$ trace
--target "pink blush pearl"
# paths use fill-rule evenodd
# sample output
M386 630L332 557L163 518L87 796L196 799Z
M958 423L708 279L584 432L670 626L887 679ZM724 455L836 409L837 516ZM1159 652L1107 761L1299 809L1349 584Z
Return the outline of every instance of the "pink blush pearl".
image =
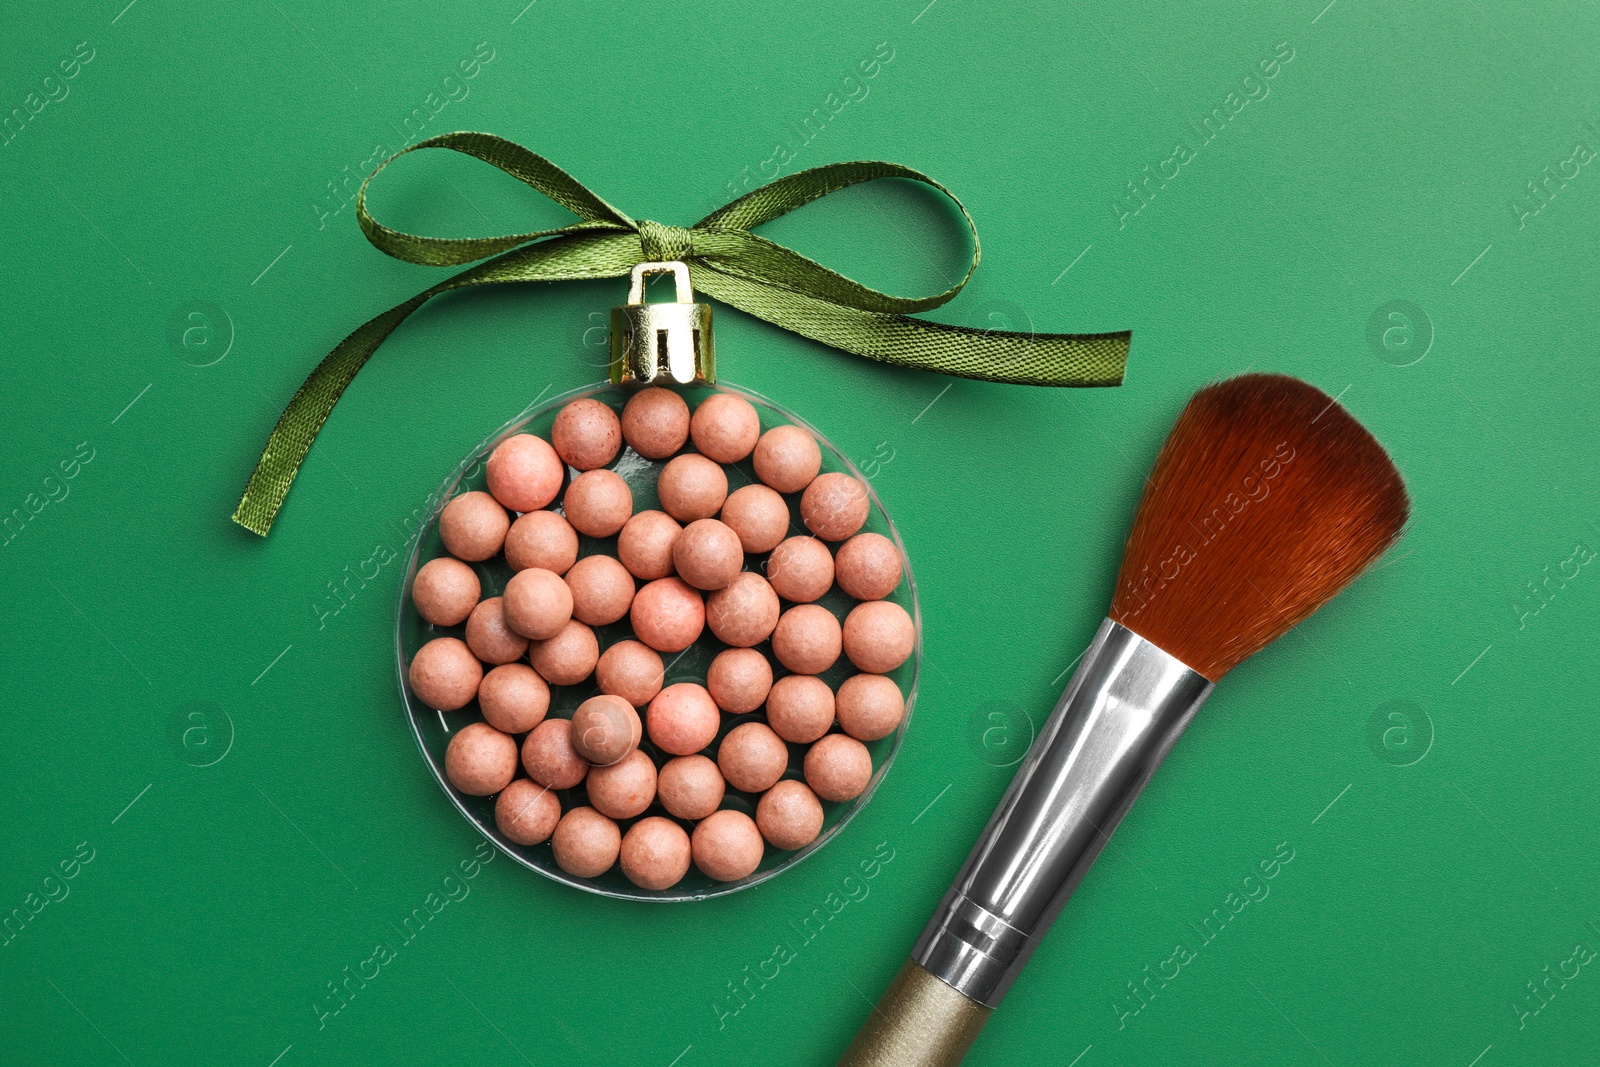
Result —
M689 835L674 822L659 816L643 818L631 828L622 840L620 858L623 873L634 884L646 890L665 890L680 881L687 872L692 854Z
M662 511L648 510L633 515L624 526L618 537L617 556L627 569L637 578L648 581L668 577L673 573L673 548L682 528L678 522Z
M629 446L648 459L659 460L672 456L683 446L689 435L690 419L688 406L681 396L665 388L651 387L642 390L629 399L624 407L621 419L621 431Z
M828 685L820 679L806 675L788 675L774 683L767 699L767 723L785 741L808 744L823 736L833 724L835 713L835 697Z
M551 838L552 850L557 865L564 871L577 877L594 878L606 872L616 863L621 843L621 834L615 822L589 806L574 808L561 818Z
M428 562L419 569L413 581L412 594L413 603L422 619L437 626L454 626L463 622L477 603L481 592L479 579L471 567L457 559L439 557Z
M753 463L759 480L781 493L801 492L816 476L821 466L820 448L812 435L800 427L792 425L773 427L762 435L754 451Z
M727 585L706 597L706 623L718 639L731 646L747 648L760 643L771 635L779 619L780 607L777 595L766 580L754 572L744 571L735 575Z
M634 578L615 557L596 554L578 561L568 572L565 581L571 591L573 617L590 626L607 625L617 621L627 614L635 592Z
M515 780L502 791L495 804L495 824L507 838L520 845L529 846L541 843L550 837L561 817L560 804L556 795L527 778Z
M456 711L471 701L478 691L483 675L482 666L466 645L458 639L450 637L434 638L419 649L409 666L408 677L413 693L423 704L441 711Z
M732 882L747 877L759 867L764 851L764 843L754 821L741 812L729 809L713 812L697 825L691 839L692 856L695 866L711 879L721 882Z
M557 415L551 430L551 442L557 454L569 465L581 471L604 467L614 459L620 450L622 438L618 417L609 406L591 397L569 402Z
M773 847L784 850L795 850L811 843L820 832L824 819L821 803L815 793L803 782L782 779L763 795L757 805L756 822L762 834Z
M719 463L734 463L750 455L760 435L760 419L754 407L741 397L728 393L715 393L701 402L692 416L690 433L696 447L700 453Z
M841 545L835 559L836 579L841 589L852 598L862 601L884 599L897 588L902 576L902 561L900 552L890 539L880 534L868 532L855 535Z
M489 494L475 491L462 494L452 499L441 512L439 520L440 535L446 549L459 559L474 562L485 560L499 552L510 524L504 508Z
M646 716L646 728L653 743L664 751L673 755L691 755L707 747L715 738L720 726L720 712L707 691L696 683L679 683L664 688L650 703Z
M468 646L477 658L491 664L502 664L512 662L521 657L528 646L528 639L509 628L505 615L503 598L495 597L483 601L473 609L466 623L465 638Z
M490 493L504 506L518 512L530 512L544 508L553 501L559 492L565 473L561 460L549 443L538 437L524 433L507 438L495 447L486 464L486 478Z
M664 764L658 775L657 794L666 810L677 818L691 820L703 819L717 810L725 794L725 783L715 763L703 754L675 757Z
M840 541L856 533L865 522L869 512L870 502L864 486L854 478L842 473L827 473L819 476L807 487L802 496L800 507L803 522L816 536L829 541Z
M737 534L745 553L755 554L770 552L785 538L790 526L790 513L787 504L775 490L763 485L750 484L734 491L727 497L721 512L721 520Z
M721 509L728 492L727 476L720 466L703 455L690 453L672 458L662 469L658 478L658 496L665 511L680 522L688 522L713 516Z
M567 490L564 499L564 509L567 520L579 532L594 537L608 537L619 532L632 513L632 495L626 483L615 471L601 469L587 471L577 476Z
M655 798L657 783L657 771L650 757L636 748L614 764L594 767L589 773L586 788L590 803L601 813L615 819L628 819L643 813Z
M828 734L813 744L806 754L803 765L806 781L821 799L838 802L854 799L864 791L871 778L872 768L870 752L861 742L843 734Z
M521 515L511 526L505 538L504 549L507 561L514 570L541 568L559 575L566 573L576 560L579 546L577 534L562 515L546 510L537 510Z
M841 728L849 735L863 741L877 740L895 731L903 720L905 708L904 699L897 685L892 679L877 674L858 674L850 677L840 686L836 698L836 713Z
M836 562L825 544L813 537L797 536L783 541L772 553L767 562L766 577L780 597L795 603L809 603L823 596L834 584Z
M511 737L482 722L476 722L468 725L454 735L447 748L445 761L446 775L457 789L470 795L485 796L498 792L510 783L515 773L517 761L517 745Z
M705 625L705 608L700 593L676 577L652 581L637 592L630 608L630 621L636 636L645 644L659 652L674 653L686 650L700 635Z
M664 671L663 661L657 653L641 642L625 640L611 646L599 658L595 672L597 684L603 693L621 697L635 707L646 706L659 692L662 686Z
M908 613L899 605L890 601L868 601L857 605L846 618L842 635L844 651L852 663L861 671L872 674L885 674L897 668L909 658L915 646L915 626Z
M788 765L788 748L781 738L765 723L747 722L733 728L723 739L717 753L718 766L728 784L739 790L752 793L764 792L779 780Z
M546 640L530 642L528 653L530 663L549 683L557 685L575 685L588 678L596 666L599 654L598 640L592 629L577 620L571 620L554 636Z
M527 664L509 663L495 667L485 675L478 691L478 701L485 720L497 729L509 734L525 734L539 724L548 712L550 697L548 684Z
M544 720L530 732L524 740L521 752L523 766L534 781L551 789L557 790L573 788L583 781L589 770L589 765L576 753L571 740L571 721L557 718Z
M567 582L553 572L539 567L519 571L508 581L503 596L506 623L515 632L527 638L542 640L553 637L574 615L574 599Z
M772 650L780 662L793 673L811 675L823 673L837 661L841 647L841 627L836 617L825 608L814 604L801 604L786 611L779 619L772 636Z
M725 649L713 659L708 669L706 687L716 704L724 711L735 714L746 714L759 708L766 700L773 684L772 666L766 656L751 647Z
M600 695L584 701L574 712L571 721L571 739L575 752L596 768L607 767L617 763L636 750L641 737L641 723L637 713L629 702L620 697L609 695ZM604 813L616 818L632 817L618 815L597 802L596 807ZM594 770L589 775L591 802L594 800Z
M690 523L677 537L673 550L674 567L680 577L689 584L703 590L715 590L727 585L742 568L744 556L739 537L728 526L716 519L701 519Z

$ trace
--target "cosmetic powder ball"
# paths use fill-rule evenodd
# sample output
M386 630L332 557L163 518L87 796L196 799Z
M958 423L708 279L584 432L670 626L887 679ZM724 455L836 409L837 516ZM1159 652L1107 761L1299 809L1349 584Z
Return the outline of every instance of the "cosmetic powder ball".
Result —
M590 626L607 625L617 621L627 614L635 592L635 581L624 565L612 556L597 554L580 559L568 572L564 580L571 591L573 617Z
M541 438L528 434L517 434L497 444L486 464L486 479L490 494L504 506L520 513L536 511L549 505L559 493L565 474L565 469L560 458L550 444Z
M532 780L551 789L559 790L573 788L583 781L589 770L589 764L578 755L572 744L570 720L555 718L543 721L534 728L523 741L521 752L522 763Z
M760 420L755 408L743 398L730 393L716 393L703 400L696 409L691 420L690 435L698 451L718 463L732 464L750 455L760 437Z
M887 736L898 728L904 717L905 707L903 695L895 681L882 675L864 673L851 676L840 685L835 700L835 711L840 726L848 735L862 741L872 741Z
M707 671L706 688L716 704L724 711L734 714L745 714L756 710L765 702L773 685L773 673L770 661L764 654L752 648L736 647L724 650L714 657Z
M661 767L657 782L657 795L668 812L678 818L692 821L702 819L718 809L725 794L725 782L715 763L705 755L689 755L672 758Z
M714 812L698 823L691 838L692 859L696 867L709 878L721 882L732 882L747 877L759 867L764 851L764 842L755 822L748 816L736 810L725 809Z
M738 535L720 520L707 518L693 521L686 526L676 539L673 550L673 561L676 572L687 583L699 589L708 591L722 588L742 569L744 554Z
M859 601L880 600L892 593L899 585L902 575L902 561L900 552L891 540L880 534L867 532L855 535L841 545L835 559L836 580L839 586L847 595Z
M835 582L835 562L832 554L822 541L810 536L795 536L785 540L774 549L767 562L766 576L774 591L782 598L798 604L813 602L828 592Z
M556 685L575 685L589 677L597 663L599 654L598 641L592 629L577 620L570 620L555 636L545 640L531 642L528 649L529 662L550 683Z
M495 597L480 602L468 617L465 630L465 638L468 646L479 659L490 664L502 664L516 661L528 649L528 638L511 629L505 615L503 598Z
M461 494L452 499L441 512L439 520L440 535L446 549L458 559L472 562L485 561L500 551L510 525L510 520L503 506L487 493L474 491Z
M661 511L648 510L632 515L625 524L618 537L617 557L630 573L642 580L649 581L667 577L673 573L673 548L682 528L675 519Z
M825 682L813 676L796 674L783 677L774 684L767 698L767 721L772 730L785 741L808 744L823 736L833 724L835 713L835 695Z
M607 405L591 397L570 402L556 415L551 431L551 443L559 457L578 471L586 471L606 466L617 456L622 444L621 427L616 413Z
M485 720L497 729L509 734L525 734L543 721L549 709L550 693L547 683L532 667L521 663L507 663L493 668L484 677L477 694L479 705Z
M571 718L571 740L574 750L595 768L607 767L617 763L636 750L641 737L641 721L633 706L626 700L618 696L604 694L586 699L574 712ZM603 805L595 804L603 813L617 817L629 816L618 816ZM594 770L589 775L591 800L594 795Z
M728 492L727 476L720 465L703 455L690 453L677 456L666 463L658 477L657 491L663 510L680 522L686 523L714 516L722 507Z
M844 801L853 799L862 793L871 779L872 767L870 752L860 741L843 734L827 734L811 746L804 757L803 771L806 782L823 800Z
M417 651L408 669L408 678L415 696L429 707L442 711L453 711L465 706L478 692L483 676L482 665L466 644L454 637L440 637L429 641Z
M515 570L541 568L562 576L576 562L579 545L577 533L563 516L553 511L539 510L523 514L513 522L505 538L504 549L507 562Z
M691 846L688 834L677 824L663 817L651 816L636 822L623 838L620 851L620 862L623 873L634 884L646 890L664 890L678 883L688 871L691 857Z
M559 800L554 793L526 778L521 778L510 783L497 798L494 811L496 824L500 831L514 843L529 846L541 843L550 837L561 817Z
M464 727L452 737L446 752L445 763L446 775L454 786L463 793L476 796L486 796L503 790L512 780L517 766L517 744L511 737L482 722L475 722Z
M541 568L530 568L516 572L507 583L502 597L506 623L515 632L527 638L541 640L549 638L559 632L574 615L574 597L567 581L555 572Z
M643 813L656 797L657 773L654 763L646 753L635 749L615 763L591 768L585 786L589 802L601 813L618 820L632 818Z
M596 682L603 693L620 697L636 708L645 706L659 693L663 683L664 665L659 654L639 641L625 640L612 645L600 656L595 669Z
M480 581L472 568L458 559L439 557L428 562L419 569L413 581L412 600L420 616L426 621L437 626L454 626L463 622L477 603L481 594Z
M735 727L725 736L719 746L717 756L718 767L727 783L737 789L751 793L761 793L777 782L787 767L789 755L787 745L769 726L759 722L747 722Z
M636 636L644 643L658 652L677 653L689 647L700 636L705 624L705 605L699 592L676 576L649 582L637 592L630 608L630 621Z
M868 516L870 502L864 486L857 479L842 473L828 473L820 475L808 485L802 496L800 506L801 516L805 526L817 536L828 541L841 541L859 531Z
M563 506L567 520L579 532L594 537L608 537L618 533L632 513L632 497L628 484L612 470L596 469L579 474L569 486L563 499Z
M820 448L811 434L799 426L783 425L767 430L761 437L754 451L753 462L758 477L762 482L781 493L795 493L804 490L817 475L821 465Z
M657 747L672 755L688 755L696 753L707 747L715 738L720 726L720 711L705 688L695 683L685 682L667 686L651 702L646 713L646 729L651 740Z
M690 417L688 406L681 396L665 388L651 387L637 392L625 404L621 418L621 432L628 445L645 458L659 460L672 456L682 448L689 435Z
M591 807L583 806L570 810L560 819L551 838L552 852L557 865L568 874L583 878L595 878L609 870L617 862L621 841L621 833L615 822Z
M824 815L820 801L812 789L803 782L792 780L781 780L763 794L757 805L756 823L762 835L773 847L784 850L795 850L810 844L821 831Z
M790 512L787 504L776 491L764 485L750 484L733 491L727 498L721 510L720 520L736 533L745 553L756 554L770 552L786 537L790 524Z
M840 653L842 640L840 622L829 610L816 604L799 604L782 613L772 634L772 651L781 664L796 674L816 675L824 672L836 662Z
M708 596L705 603L706 623L718 639L729 645L746 648L759 644L771 635L779 620L780 606L778 596L766 579L754 572L744 571L735 575L729 583Z
M846 617L842 634L844 652L860 671L875 674L884 674L897 668L908 659L914 648L916 636L914 623L904 608L890 601L868 601L857 605Z

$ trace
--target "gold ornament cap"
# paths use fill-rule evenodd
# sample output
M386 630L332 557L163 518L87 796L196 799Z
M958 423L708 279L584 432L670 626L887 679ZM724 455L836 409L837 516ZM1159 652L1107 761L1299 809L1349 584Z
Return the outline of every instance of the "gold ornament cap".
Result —
M715 362L711 305L695 302L688 266L681 261L641 262L632 268L628 304L613 308L610 318L610 381L616 385L627 381L688 384L697 380L715 383ZM645 280L649 276L669 273L674 277L677 299L673 302L646 303Z

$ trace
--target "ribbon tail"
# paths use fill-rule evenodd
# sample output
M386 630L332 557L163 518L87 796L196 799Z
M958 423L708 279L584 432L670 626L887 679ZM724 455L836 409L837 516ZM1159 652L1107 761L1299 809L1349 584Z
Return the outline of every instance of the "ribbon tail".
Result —
M899 315L864 311L709 269L695 274L695 287L728 304L764 320L827 345L893 365L967 378L1016 384L1063 387L1101 387L1121 384L1132 338L1129 331L1086 334L1060 334L981 330Z

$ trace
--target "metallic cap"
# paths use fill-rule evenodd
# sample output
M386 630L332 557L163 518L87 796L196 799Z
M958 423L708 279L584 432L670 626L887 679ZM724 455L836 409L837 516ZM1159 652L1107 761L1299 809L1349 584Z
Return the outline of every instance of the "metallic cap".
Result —
M651 383L665 380L683 385L700 379L708 383L715 382L715 360L710 304L695 303L687 264L679 261L637 263L631 274L628 304L612 309L610 320L610 379L615 385L629 380ZM645 303L644 282L649 275L671 273L676 281L676 302Z

